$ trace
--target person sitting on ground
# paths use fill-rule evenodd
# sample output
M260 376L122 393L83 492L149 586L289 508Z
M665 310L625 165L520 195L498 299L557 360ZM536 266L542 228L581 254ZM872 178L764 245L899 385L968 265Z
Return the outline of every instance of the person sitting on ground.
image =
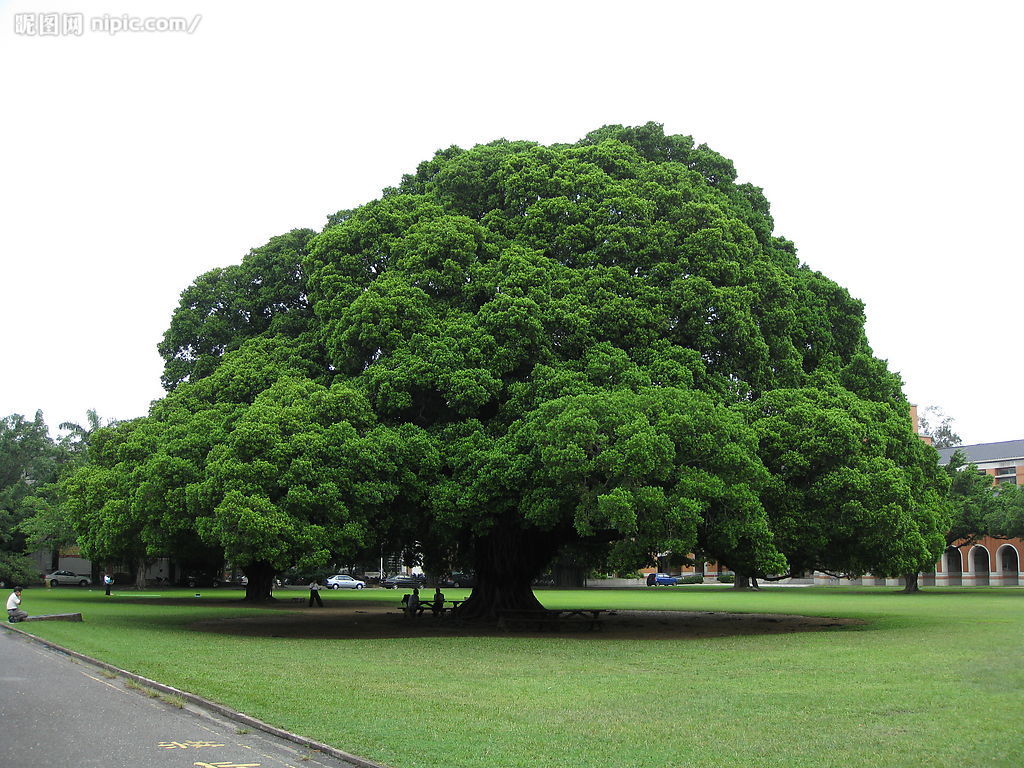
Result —
M28 614L20 608L22 587L16 586L8 598L7 603L8 621L12 623L23 621L28 618Z

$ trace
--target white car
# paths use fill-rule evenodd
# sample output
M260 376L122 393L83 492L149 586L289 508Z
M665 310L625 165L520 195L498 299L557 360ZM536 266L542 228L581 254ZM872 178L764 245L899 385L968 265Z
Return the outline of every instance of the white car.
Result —
M338 589L342 588L351 589L362 589L366 586L365 582L354 578L346 574L338 574L328 578L325 583L328 588L333 589Z
M91 578L87 576L75 574L69 571L63 570L59 570L44 576L45 582L54 587L61 585L73 585L86 586L91 584Z

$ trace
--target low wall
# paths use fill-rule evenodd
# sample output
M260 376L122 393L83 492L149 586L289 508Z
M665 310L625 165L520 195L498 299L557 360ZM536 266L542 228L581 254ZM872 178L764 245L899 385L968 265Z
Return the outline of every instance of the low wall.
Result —
M613 578L607 579L586 579L583 585L587 588L615 588L646 587L645 580L641 578L627 579Z

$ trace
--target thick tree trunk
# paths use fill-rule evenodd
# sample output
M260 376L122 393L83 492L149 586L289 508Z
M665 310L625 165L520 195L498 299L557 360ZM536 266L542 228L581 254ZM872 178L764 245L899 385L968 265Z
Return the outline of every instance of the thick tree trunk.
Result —
M248 580L246 591L245 601L263 602L273 600L272 589L275 572L268 562L252 563L242 569Z
M146 558L140 558L137 563L135 583L135 588L140 591L145 591L146 587L145 574L147 566Z
M459 608L458 617L465 619L493 620L501 609L543 609L542 605L533 593L531 584L551 561L563 542L558 533L513 529L503 529L476 540L474 548L476 583L470 596Z
M734 589L751 589L755 590L760 589L755 577L736 571L733 586Z
M907 594L920 593L919 578L919 574L916 573L904 575L905 586L902 592Z

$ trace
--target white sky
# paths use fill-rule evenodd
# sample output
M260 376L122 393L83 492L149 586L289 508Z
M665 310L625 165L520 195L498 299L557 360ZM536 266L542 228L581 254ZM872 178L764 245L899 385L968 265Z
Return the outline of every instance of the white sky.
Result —
M46 4L0 0L0 296L0 415L43 410L48 424L83 420L89 407L106 419L139 417L162 392L157 344L183 289L210 268L238 263L249 249L295 227L321 228L327 214L371 200L439 148L505 138L569 142L606 123L663 122L667 132L689 134L735 161L740 178L765 189L780 234L796 241L801 258L865 300L873 350L903 376L911 401L942 406L967 444L1024 438L1019 317L1024 260L1019 228L1024 191L1022 4L1006 2L534 2L199 2L58 1ZM90 19L127 13L143 18L201 16L193 33L90 32ZM84 35L17 35L18 15L44 12L84 14Z

